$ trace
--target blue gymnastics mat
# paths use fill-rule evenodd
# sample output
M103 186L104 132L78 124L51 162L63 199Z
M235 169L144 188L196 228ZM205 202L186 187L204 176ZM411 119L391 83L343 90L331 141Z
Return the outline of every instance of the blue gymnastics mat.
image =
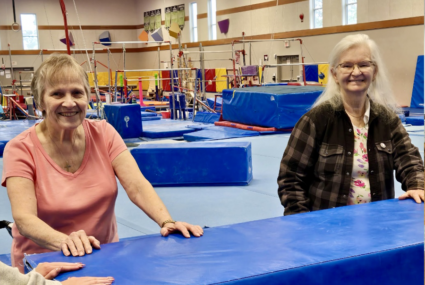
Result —
M319 86L271 86L267 87L254 87L234 89L227 89L223 90L223 120L255 126L272 127L279 129L293 128L299 119L308 111L319 96L323 92L324 88Z
M148 181L154 186L225 186L248 185L251 181L253 177L252 172L252 165L251 142L200 142L202 143L152 144L142 144L137 147L132 149L131 153L135 159L141 171Z
M406 124L409 124L415 126L423 126L424 124L424 115L419 115L421 116L412 116L406 117Z
M228 139L233 138L246 137L259 136L260 134L259 132L239 129L227 127L217 126L212 125L207 127L202 130L183 135L184 139L189 142L200 141L211 140Z
M8 142L21 133L26 130L33 126L33 125L42 121L43 120L14 120L12 121L0 121L0 158L1 156L2 158L4 149L7 143Z
M186 127L190 124L194 123L190 120L179 120L161 119L163 120L151 121L143 121L143 131L141 137L149 138L153 139L164 138L180 137L187 133L196 131L196 129Z
M423 204L416 204L413 200L391 200L342 207L283 217L273 218L205 229L203 237L187 239L177 234L165 238L158 235L149 236L115 243L102 245L102 249L82 257L66 257L60 252L47 253L26 256L26 260L34 269L40 262L81 262L85 264L84 268L78 271L61 274L56 280L63 281L70 277L93 276L114 276L116 284L264 284L355 285L378 285L423 284L424 251L423 222L424 211Z

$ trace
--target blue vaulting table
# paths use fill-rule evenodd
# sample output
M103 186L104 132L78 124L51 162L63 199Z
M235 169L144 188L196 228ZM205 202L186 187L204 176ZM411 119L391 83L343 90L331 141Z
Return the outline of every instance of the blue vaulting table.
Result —
M396 199L354 206L349 206L284 217L274 218L206 229L203 237L186 239L179 235L175 235L165 238L158 235L141 237L112 244L102 245L103 248L83 257L66 257L57 252L26 256L27 261L32 267L41 262L57 261L82 262L87 265L83 270L59 275L58 280L62 281L71 276L114 276L116 284L307 284L345 285L358 284L410 284L423 284L424 252L423 220L424 216L424 205L415 203L411 200L400 201Z

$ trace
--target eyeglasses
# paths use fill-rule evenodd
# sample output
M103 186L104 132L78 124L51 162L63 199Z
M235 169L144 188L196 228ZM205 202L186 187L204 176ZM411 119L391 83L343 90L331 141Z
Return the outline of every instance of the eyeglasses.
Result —
M345 62L337 65L337 67L339 67L342 72L348 74L353 72L356 65L359 70L359 71L363 73L371 71L373 66L375 65L374 62L370 61L364 61L357 63Z

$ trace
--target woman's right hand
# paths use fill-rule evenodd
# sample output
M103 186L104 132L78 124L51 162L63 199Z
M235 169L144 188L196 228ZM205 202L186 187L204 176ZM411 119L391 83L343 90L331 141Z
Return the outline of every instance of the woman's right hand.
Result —
M83 256L87 253L88 254L92 253L92 247L97 248L95 249L100 249L100 243L95 237L91 236L87 236L84 230L79 230L78 232L73 232L67 237L62 241L60 246L62 251L65 256L70 256L72 253L72 256ZM92 283L87 283L90 284Z
M66 285L109 285L113 283L115 278L111 277L73 277L61 282L61 284Z

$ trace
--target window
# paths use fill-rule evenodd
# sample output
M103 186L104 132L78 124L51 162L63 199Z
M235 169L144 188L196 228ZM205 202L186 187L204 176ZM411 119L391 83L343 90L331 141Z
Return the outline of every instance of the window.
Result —
M208 24L209 36L209 40L216 40L217 38L217 33L216 14L216 0L208 0Z
M189 15L190 23L190 38L191 42L197 42L198 40L197 20L197 3L195 2L191 3L190 4L190 17Z
M36 16L35 14L21 14L21 21L23 40L23 46L24 50L32 50L39 49L38 34Z
M311 0L311 12L312 10L311 17L311 28L322 28L323 26L323 0Z
M355 24L357 23L357 0L343 0L343 10L344 8L343 15L343 23L344 25Z

